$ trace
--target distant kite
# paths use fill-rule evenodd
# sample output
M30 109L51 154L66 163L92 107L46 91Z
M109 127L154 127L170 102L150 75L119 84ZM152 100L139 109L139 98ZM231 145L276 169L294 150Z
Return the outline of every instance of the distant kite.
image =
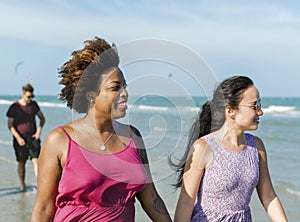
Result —
M173 74L171 73L167 76L170 78L171 78Z
M22 61L18 62L15 66L14 71L15 69L15 74L19 74L19 68L22 64L23 66L23 63L25 62Z

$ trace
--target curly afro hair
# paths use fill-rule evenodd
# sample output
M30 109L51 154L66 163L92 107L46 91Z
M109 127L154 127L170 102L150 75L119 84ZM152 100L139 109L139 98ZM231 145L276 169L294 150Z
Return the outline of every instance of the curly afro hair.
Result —
M58 83L65 86L61 89L60 98L61 100L67 102L67 106L72 109L79 113L87 113L89 104L89 102L87 99L86 94L91 91L95 92L99 92L99 86L101 83L104 74L108 73L112 70L118 68L119 64L119 57L115 46L108 44L105 40L95 36L94 40L88 40L84 42L84 49L74 51L71 55L71 59L65 63L59 70L59 72L61 79Z

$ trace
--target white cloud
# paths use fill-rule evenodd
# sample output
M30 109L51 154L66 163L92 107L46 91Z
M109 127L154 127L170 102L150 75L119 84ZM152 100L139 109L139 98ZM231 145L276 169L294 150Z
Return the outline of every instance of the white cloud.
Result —
M279 65L289 67L290 76L300 72L294 57L300 57L300 31L299 27L300 17L295 3L275 1L254 1L242 4L238 1L225 2L220 0L200 1L133 1L129 3L122 1L98 1L94 0L80 1L61 1L57 0L37 2L31 0L24 2L11 0L6 3L0 3L0 37L7 37L12 39L10 44L17 40L25 40L34 43L43 43L37 45L55 45L73 50L82 46L82 42L97 35L118 44L143 38L155 38L173 41L193 49L200 55L213 64L218 72L227 73L238 70L246 70L253 73L263 69L269 72L272 68L279 70ZM255 60L261 61L260 65L255 64ZM280 55L284 56L278 65ZM273 65L272 61L278 61Z
M238 35L242 35L248 29L251 31L259 30L266 27L270 30L277 30L279 24L281 30L286 27L299 24L300 17L279 5L270 5L265 3L247 4L234 4L228 5L222 4L218 1L209 2L203 1L199 3L195 1L185 3L169 1L165 2L157 1L151 2L137 1L130 4L126 4L122 1L100 2L91 0L86 2L69 3L65 1L52 1L45 5L40 5L37 3L8 5L10 4L0 4L0 20L8 22L2 22L0 30L0 35L5 36L50 44L67 45L77 44L79 39L89 38L97 33L123 41L132 40L138 38L156 37L157 38L167 38L171 40L186 41L196 42L199 37L194 34L208 33L213 35L214 30L218 30L222 35L222 30L230 30Z

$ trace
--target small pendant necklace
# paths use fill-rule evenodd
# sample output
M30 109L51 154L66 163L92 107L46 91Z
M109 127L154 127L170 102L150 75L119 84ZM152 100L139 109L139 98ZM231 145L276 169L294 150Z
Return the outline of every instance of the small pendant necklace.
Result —
M100 147L101 150L104 151L107 149L105 146L109 141L112 137L113 135L113 133L111 133L111 135L109 137Z

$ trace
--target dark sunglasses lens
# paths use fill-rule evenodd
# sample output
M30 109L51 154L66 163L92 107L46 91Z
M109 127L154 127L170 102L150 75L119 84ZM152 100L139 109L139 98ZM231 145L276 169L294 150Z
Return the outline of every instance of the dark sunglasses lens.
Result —
M261 110L261 102L262 101L258 100L256 105L256 109L259 110Z

